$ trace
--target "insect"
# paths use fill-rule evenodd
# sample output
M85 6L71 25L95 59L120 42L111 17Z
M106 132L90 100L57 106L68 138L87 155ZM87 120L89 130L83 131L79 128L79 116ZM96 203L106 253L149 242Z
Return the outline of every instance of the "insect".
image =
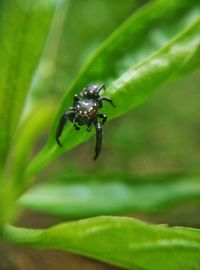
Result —
M100 96L101 90L105 90L105 85L92 84L85 87L82 91L79 96L76 94L73 99L73 106L64 112L59 121L56 133L56 140L59 146L62 147L62 145L59 139L62 134L63 129L65 125L68 120L73 123L76 130L80 130L80 126L87 125L87 131L90 132L93 126L95 126L96 132L96 140L95 153L94 160L96 160L99 155L101 150L103 130L102 129L102 125L104 125L107 119L107 115L98 112L103 106L103 102L105 101L110 103L114 108L115 106L111 98ZM101 118L101 122L99 121Z

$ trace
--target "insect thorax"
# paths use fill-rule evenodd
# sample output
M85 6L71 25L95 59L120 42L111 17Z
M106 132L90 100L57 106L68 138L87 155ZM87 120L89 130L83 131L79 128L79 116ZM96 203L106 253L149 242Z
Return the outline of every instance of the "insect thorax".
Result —
M85 100L81 100L77 102L76 106L76 110L78 115L81 116L85 117L90 118L96 115L98 109L98 105L95 101L88 99L83 99Z

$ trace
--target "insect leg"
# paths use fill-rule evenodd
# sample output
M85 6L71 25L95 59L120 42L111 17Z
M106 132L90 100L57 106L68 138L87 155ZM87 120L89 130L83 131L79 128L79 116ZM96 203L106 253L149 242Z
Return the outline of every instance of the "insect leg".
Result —
M94 160L96 160L100 153L101 149L102 141L102 137L103 133L101 124L96 120L95 124L96 130L96 140L95 153Z
M80 130L80 128L77 124L76 122L77 118L76 115L73 120L73 124L76 130Z
M77 102L80 100L77 94L75 94L73 98L73 106L75 107Z
M88 126L87 131L90 132L93 126L95 121L94 120L93 118L88 124Z
M107 119L107 115L103 114L97 114L98 119L99 118L100 118L104 119L102 121L103 126L104 125Z
M100 87L98 89L98 94L102 89L105 90L105 85L104 84L100 85Z
M56 132L56 140L59 146L62 147L62 145L59 139L62 134L62 132L67 121L68 120L70 120L71 121L74 117L75 114L73 110L69 110L65 112L61 117L59 121L59 122Z
M62 144L61 144L59 139L62 133L64 127L68 119L67 114L67 112L65 112L61 117L59 121L59 122L56 133L56 140L59 146L62 147Z
M110 103L113 107L117 107L116 106L113 102L112 99L111 99L107 97L102 97L101 96L100 101L106 101Z

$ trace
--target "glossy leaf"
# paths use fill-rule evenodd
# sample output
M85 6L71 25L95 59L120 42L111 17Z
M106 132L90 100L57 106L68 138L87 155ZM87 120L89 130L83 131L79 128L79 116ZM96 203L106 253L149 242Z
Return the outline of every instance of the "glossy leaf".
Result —
M56 0L45 1L37 0L3 0L0 4L0 57L1 61L0 70L0 139L1 142L0 147L0 164L4 164L11 141L16 131L23 108L26 96L30 87L34 72L37 65L44 45L47 37L52 18L56 5Z
M60 115L72 103L72 96L75 92L79 92L82 87L89 82L96 81L105 82L108 88L105 94L111 97L118 106L114 109L106 105L104 112L108 114L109 119L117 117L129 111L147 100L153 93L156 88L170 79L183 76L199 67L200 41L199 33L200 29L200 24L199 20L200 10L198 1L191 1L189 6L187 1L156 1L143 8L127 21L103 44L86 65L79 75L77 79L66 94L61 105L53 125L48 144L36 159L30 165L27 171L27 178L35 174L39 171L52 160L62 153L83 142L89 138L92 134L86 133L84 127L80 132L76 132L70 124L66 129L61 139L64 146L63 148L58 147L55 141L55 131Z
M44 212L56 215L75 217L85 217L106 214L110 214L126 212L136 212L149 213L162 211L171 206L174 205L200 198L200 181L199 177L192 177L186 176L178 177L167 177L169 178L160 177L159 181L155 181L156 177L146 181L141 177L128 176L125 174L111 175L113 174L106 174L108 175L95 177L84 176L67 176L52 182L42 184L34 188L22 196L18 202L20 206L30 209Z
M200 264L200 237L199 230L195 229L177 227L169 228L165 225L150 225L134 219L119 217L98 217L74 222L61 224L48 229L38 230L10 227L9 225L4 232L4 238L13 243L21 245L25 245L30 247L59 249L76 253L129 269L158 270L167 270L171 269L175 270L184 269L191 270L198 269Z

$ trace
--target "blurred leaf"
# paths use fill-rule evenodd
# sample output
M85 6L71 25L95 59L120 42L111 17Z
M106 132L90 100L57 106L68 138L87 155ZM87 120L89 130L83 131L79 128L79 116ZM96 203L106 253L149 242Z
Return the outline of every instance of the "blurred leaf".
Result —
M175 205L181 202L188 201L200 198L200 181L199 177L184 176L180 177L168 177L168 179L161 178L159 181L155 181L156 177L149 181L136 177L118 173L117 175L109 174L102 176L66 176L51 182L42 184L34 188L20 198L19 202L19 206L56 215L75 217L85 217L106 214L110 214L126 212L144 212L149 213L162 211L170 206Z
M32 96L34 102L45 98L45 96L53 96L57 98L66 91L66 88L78 72L90 53L96 49L101 42L129 16L140 6L144 4L144 2L140 0L127 0L122 6L119 0L117 4L115 0L100 0L95 1L91 0L84 1L79 0L75 1L70 1L70 6L66 0L64 5L61 5L54 18L53 23L47 45L38 69L38 79L33 87ZM81 27L77 27L77 25L81 25Z
M12 139L17 127L23 108L26 96L33 78L33 75L46 39L51 21L56 5L56 0L45 1L37 0L5 0L0 2L0 57L1 61L0 70L0 115L1 119L0 124L0 154L0 165L5 163L6 156Z
M40 60L37 70L34 82L31 89L31 93L29 97L32 103L44 100L46 97L50 97L50 95L54 97L59 93L60 89L59 85L55 85L56 80L59 80L60 74L64 69L67 74L66 68L63 64L64 59L67 59L68 57L65 53L65 55L61 54L61 47L63 40L67 39L67 42L69 42L69 37L66 38L66 32L68 28L68 19L67 21L68 15L69 6L70 0L62 0L56 11L55 15L52 21L51 30L48 37L44 52Z
M131 218L113 217L97 217L76 222L64 223L48 229L38 230L19 228L9 226L5 228L4 235L5 239L15 244L24 245L31 247L43 248L59 249L76 253L129 269L163 270L167 270L171 269L176 270L185 269L190 270L199 269L200 261L200 237L199 230L195 229L177 227L169 228L164 225L162 226L150 225Z
M30 112L24 120L21 126L16 135L12 149L12 166L13 170L12 177L16 191L16 193L18 189L24 189L23 184L23 174L27 165L34 146L38 140L49 129L50 125L50 121L55 112L55 107L53 102L48 101L39 103L37 105L33 106Z
M58 120L61 115L71 103L73 94L81 90L84 85L93 81L101 81L110 84L106 94L112 98L117 105L115 109L105 106L104 112L108 114L109 119L119 116L129 111L147 100L159 86L170 79L183 76L190 71L194 70L199 66L200 44L200 38L199 34L200 28L200 8L199 1L183 1L156 1L143 8L129 19L116 31L111 36L99 49L85 66L72 86L66 94L61 105L53 125L49 140L46 146L40 154L29 166L27 172L27 178L35 174L43 168L43 167L62 153L87 140L92 134L86 133L84 128L77 133L70 124L64 133L61 139L65 147L59 148L55 141L55 132Z
M0 237L3 226L13 219L15 215L14 210L14 203L16 196L15 192L12 187L9 181L5 182L0 182Z

